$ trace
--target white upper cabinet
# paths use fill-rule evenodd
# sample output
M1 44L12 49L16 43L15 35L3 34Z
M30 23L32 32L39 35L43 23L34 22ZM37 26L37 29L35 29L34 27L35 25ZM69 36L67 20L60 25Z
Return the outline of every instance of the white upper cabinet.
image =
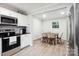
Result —
M9 10L8 10L4 8L0 7L0 14L5 15L11 16L10 15L10 14Z
M10 16L18 18L18 25L21 26L27 26L27 23L29 23L28 19L27 21L27 16L23 15L18 13L5 8L1 7L0 8L0 14Z
M16 12L14 12L8 9L0 7L0 14L9 16L16 17L17 17Z
M18 17L18 26L27 26L28 24L28 20L27 16L19 14L16 15L18 15L17 19Z
M10 16L18 18L17 17L17 13L13 11L9 10L10 13L9 14Z

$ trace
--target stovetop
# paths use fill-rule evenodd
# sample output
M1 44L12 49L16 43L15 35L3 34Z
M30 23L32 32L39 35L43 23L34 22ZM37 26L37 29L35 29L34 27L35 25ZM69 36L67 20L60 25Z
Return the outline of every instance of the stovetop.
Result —
M16 32L16 31L18 28L18 26L5 26L7 25L3 26L5 25L0 25L0 33L9 32Z

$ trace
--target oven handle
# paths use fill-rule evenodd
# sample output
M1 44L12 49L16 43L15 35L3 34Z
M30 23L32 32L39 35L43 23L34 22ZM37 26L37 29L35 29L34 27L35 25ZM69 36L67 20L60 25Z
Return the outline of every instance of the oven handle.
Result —
M4 39L8 39L10 37L4 37L6 38L2 38Z

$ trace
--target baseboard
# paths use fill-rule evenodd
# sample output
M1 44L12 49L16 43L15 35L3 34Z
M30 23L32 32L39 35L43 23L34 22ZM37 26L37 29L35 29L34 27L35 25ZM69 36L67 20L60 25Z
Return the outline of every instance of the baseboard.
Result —
M22 48L20 49L22 50L30 46L31 45L28 45Z
M37 36L35 36L31 39L35 40L39 39L43 36L39 35Z
M12 56L24 49L30 46L30 45L25 46L27 47L22 48L18 51L15 53L10 56Z
M32 41L38 40L42 39L40 38L42 37L38 38L37 38Z

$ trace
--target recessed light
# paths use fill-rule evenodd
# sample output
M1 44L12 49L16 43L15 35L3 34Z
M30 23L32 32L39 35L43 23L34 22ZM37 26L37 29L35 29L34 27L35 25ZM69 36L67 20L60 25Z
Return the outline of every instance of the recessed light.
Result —
M61 15L62 13L62 15L66 13L64 12L60 12Z
M43 18L46 18L46 14L43 14Z

